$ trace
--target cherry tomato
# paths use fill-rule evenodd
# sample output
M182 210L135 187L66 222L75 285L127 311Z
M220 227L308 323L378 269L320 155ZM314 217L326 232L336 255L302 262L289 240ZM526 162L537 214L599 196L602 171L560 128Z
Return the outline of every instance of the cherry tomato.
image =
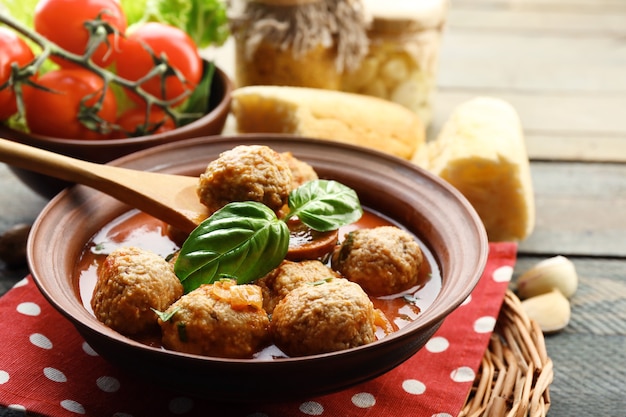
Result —
M110 24L123 34L126 30L127 22L118 0L40 0L37 4L34 14L34 29L45 37L68 51L81 55L85 52L89 38L89 32L84 26L86 21L93 20L101 14L102 19ZM107 66L112 63L114 56L113 52L118 42L121 37L109 33L108 38L109 46L104 43L99 46L92 57L94 63L100 66ZM68 67L76 67L76 65L55 56L51 58L60 65Z
M147 127L146 124L146 111L142 108L134 108L127 110L118 117L117 123L122 130L115 132L113 136L117 138L122 138L142 135L143 132L148 131L146 134L156 134L175 129L176 127L174 122L160 107L153 107L150 111Z
M16 63L20 66L24 66L34 59L34 55L27 43L14 32L4 27L0 27L0 86L9 80L11 73L11 67L12 63ZM17 110L15 95L13 88L8 86L0 91L0 120L6 119L14 114Z
M120 44L120 51L116 58L116 68L118 75L129 80L136 81L145 76L154 66L154 61L145 45L151 49L155 57L166 56L168 63L180 73L187 82L181 82L174 74L166 74L164 86L160 77L156 76L142 84L142 88L157 98L168 100L172 100L180 96L187 91L191 92L200 81L202 76L203 65L196 46L192 39L182 30L162 23L150 22L140 26ZM129 94L133 100L140 104L144 103L142 99L136 95ZM181 99L175 103L180 105L185 100ZM164 95L161 87L166 87Z
M33 133L56 137L78 139L99 139L106 138L109 134L102 134L88 128L80 121L78 117L82 101L87 106L93 106L103 95L103 80L95 74L85 69L61 69L51 71L38 78L37 83L53 91L47 91L31 87L24 88L24 100L27 125ZM116 119L117 105L114 94L109 87L104 94L102 106L97 115L109 123L114 123Z

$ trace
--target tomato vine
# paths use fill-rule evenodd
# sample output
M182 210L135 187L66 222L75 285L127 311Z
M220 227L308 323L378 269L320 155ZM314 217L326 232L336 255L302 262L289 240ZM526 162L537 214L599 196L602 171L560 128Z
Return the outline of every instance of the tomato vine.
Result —
M105 46L129 41L133 35L123 34L117 24L113 24L106 17L106 11L98 14L96 18L82 22L88 29L88 41L82 54L68 50L0 10L0 22L42 49L28 63L16 62L10 66L10 74L5 81L0 78L0 93L11 92L15 98L16 114L13 125L21 126L25 129L30 129L25 102L28 98L27 90L34 90L48 94L60 93L54 86L39 82L39 73L57 70L43 71L52 60L63 68L76 68L89 72L102 80L101 91L95 91L83 97L80 103L80 109L86 115L79 121L84 127L105 137L118 131L127 135L142 135L171 126L180 126L198 118L207 112L212 78L214 74L212 64L202 60L193 41L187 38L186 58L192 64L180 65L181 59L173 47L166 45L165 50L160 47L168 42L154 43L135 36L135 42L139 42L147 58L143 62L144 73L138 76L136 72L132 76L124 76L116 71L115 65L105 67L102 52L94 60L94 54ZM144 123L132 132L114 120L102 117L99 112L103 106L109 90L121 91L126 95L135 97L135 106L145 111ZM160 23L149 23L154 26L164 25L170 38L175 31L182 32L179 38L188 37L182 30ZM191 112L179 105L188 101L194 103ZM156 122L151 110L165 115ZM110 48L114 58L132 59L114 55L120 53L114 48ZM125 106L120 106L120 113L128 107L131 100L126 100ZM177 90L170 87L172 80L179 84ZM162 94L167 89L175 93ZM193 67L193 71L179 68ZM74 109L78 121L79 112ZM204 107L197 104L204 103Z

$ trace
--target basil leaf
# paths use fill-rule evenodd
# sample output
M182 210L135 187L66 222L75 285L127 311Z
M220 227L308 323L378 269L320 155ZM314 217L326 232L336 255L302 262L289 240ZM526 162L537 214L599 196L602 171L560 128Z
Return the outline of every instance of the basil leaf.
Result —
M183 245L175 264L175 272L181 281L186 293L206 283L211 283L226 275L236 277L238 284L251 282L263 276L281 263L287 253L289 242L289 230L285 222L278 219L273 211L261 203L255 202L237 202L229 203L199 225L190 235Z
M211 62L204 62L203 75L200 83L196 87L185 103L184 108L184 113L194 115L203 115L209 112L210 108L210 99L212 83L215 73L215 65ZM184 120L184 124L190 123L198 119L190 117Z
M290 211L288 218L296 216L305 224L315 230L320 232L335 230L342 226L350 224L360 219L363 211L356 192L350 188L336 181L328 180L316 180L307 182L290 193L288 203Z

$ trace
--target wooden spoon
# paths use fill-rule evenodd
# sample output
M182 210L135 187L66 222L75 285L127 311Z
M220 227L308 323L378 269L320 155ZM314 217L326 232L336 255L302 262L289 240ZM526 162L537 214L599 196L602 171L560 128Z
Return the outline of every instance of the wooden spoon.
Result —
M184 232L189 233L203 220L208 216L208 209L201 204L196 193L199 177L194 177L141 171L88 162L0 138L0 161L18 167L71 182L85 185L100 191L159 219Z

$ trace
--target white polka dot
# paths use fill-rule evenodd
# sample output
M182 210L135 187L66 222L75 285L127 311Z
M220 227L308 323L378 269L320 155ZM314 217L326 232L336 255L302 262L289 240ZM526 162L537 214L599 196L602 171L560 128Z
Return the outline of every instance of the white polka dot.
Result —
M451 414L447 413L437 413L430 417L454 417Z
M461 305L463 306L469 304L471 302L472 298L471 293L462 303Z
M71 400L62 400L60 404L62 408L63 408L71 412L78 414L85 414L85 410L83 406L79 403L75 401Z
M434 337L429 340L425 346L426 349L430 352L435 353L439 353L445 351L449 347L449 343L447 339L443 337Z
M14 288L22 287L27 285L28 283L29 282L27 278L23 278L23 279L16 283L13 287Z
M303 413L307 415L316 416L322 415L324 411L323 407L320 403L312 401L308 401L303 403L299 406L299 410Z
M194 403L192 399L185 397L178 397L171 400L169 404L169 410L174 414L183 414L187 413L193 409Z
M52 349L53 345L51 341L45 336L41 334L37 333L35 333L30 335L29 339L32 344L40 348L45 349Z
M474 371L471 368L467 367L461 367L454 370L451 374L451 379L456 382L465 382L474 381L475 377Z
M83 351L88 355L91 356L98 356L98 353L94 351L91 347L87 342L83 342L82 347Z
M487 316L477 319L474 323L473 329L477 333L487 333L492 332L494 328L496 323L496 318Z
M497 282L510 282L512 277L513 272L513 268L510 266L503 266L495 270L492 276L494 281Z
M4 384L9 381L10 377L9 373L5 371L1 370L0 371L0 385L3 384Z
M351 400L354 405L360 408L369 408L373 407L376 403L376 399L372 394L363 392L362 393L358 393L352 396Z
M6 408L13 410L19 411L26 412L26 407L20 404L11 404Z
M403 381L402 386L403 390L408 393L411 394L415 395L419 395L423 394L426 390L426 387L424 383L418 380L413 379L410 379Z
M96 384L102 391L110 393L117 392L120 388L120 382L116 378L108 376L102 376L97 379Z
M52 381L57 382L67 382L67 379L63 372L57 369L51 367L47 367L43 369L43 372L46 377Z
M20 303L17 307L17 311L22 314L30 316L38 316L41 312L41 308L36 303L28 302L22 302L24 303Z

